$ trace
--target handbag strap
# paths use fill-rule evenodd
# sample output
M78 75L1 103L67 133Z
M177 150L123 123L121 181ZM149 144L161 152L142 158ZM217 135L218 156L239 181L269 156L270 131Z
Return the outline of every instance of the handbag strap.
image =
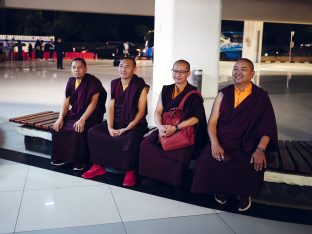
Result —
M199 94L197 95L201 96L200 92L197 90L192 90L188 92L183 98L180 103L178 107L179 109L183 109L184 104L189 96L193 94Z

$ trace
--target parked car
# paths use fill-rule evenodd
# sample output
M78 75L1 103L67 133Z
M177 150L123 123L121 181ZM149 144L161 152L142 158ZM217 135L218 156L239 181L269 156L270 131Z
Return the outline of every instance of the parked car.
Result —
M124 46L122 41L109 41L105 43L105 45L97 47L95 50L96 55L97 53L98 58L107 59L119 59L124 56ZM129 49L130 57L135 57L138 55L138 51L136 45L133 43L132 42L128 42L129 46Z

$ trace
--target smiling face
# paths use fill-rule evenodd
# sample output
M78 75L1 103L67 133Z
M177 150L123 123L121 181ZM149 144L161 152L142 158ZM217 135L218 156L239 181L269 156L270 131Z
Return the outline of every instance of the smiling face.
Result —
M87 68L86 67L83 63L84 62L78 61L73 61L71 65L71 69L73 76L77 79L82 79L86 73L87 72Z
M232 78L234 82L235 85L242 86L248 85L253 77L255 72L254 71L252 66L249 62L242 60L240 60L236 62L233 68L232 74Z
M188 68L187 64L180 62L177 63L175 63L172 70L172 75L174 82L178 85L182 85L186 83L188 78L190 74L189 66Z
M119 74L122 79L131 79L135 73L136 69L135 65L132 60L128 59L124 59L120 61L119 68L118 67Z

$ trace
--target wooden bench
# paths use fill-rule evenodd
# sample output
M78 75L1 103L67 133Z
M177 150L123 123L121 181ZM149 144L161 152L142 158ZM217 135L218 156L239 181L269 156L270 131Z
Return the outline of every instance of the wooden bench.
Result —
M312 141L289 141L287 140L283 141L281 140L278 142L279 148L278 152L271 153L269 156L268 168L265 174L265 180L271 182L279 182L304 185L312 186L312 180L306 181L302 180L302 176L308 177L312 179ZM25 136L25 145L26 149L43 153L51 154L51 132L53 124L57 119L60 112L47 111L13 118L8 121L21 124L17 129L17 132ZM289 175L293 175L293 179L289 179ZM39 144L43 145L38 148ZM48 149L44 148L48 147Z
M17 132L24 136L25 149L28 150L41 153L48 155L51 155L52 147L52 135L51 133L54 122L56 121L59 115L59 112L45 111L46 112L41 112L33 114L18 117L9 119L10 123L11 122L22 124L17 127Z
M60 112L46 111L45 112L41 112L9 119L10 123L11 122L22 124L16 128L18 133L24 136L25 149L28 150L41 153L48 155L51 155L52 149L52 131L53 125L58 118ZM149 127L149 132L156 128L154 127Z
M29 115L22 116L14 118L9 119L10 122L13 122L23 124L23 126L27 126L42 130L51 131L54 123L58 118L59 114L59 112L47 111L43 112L41 112Z
M260 195L253 198L253 202L269 205L306 209L312 210L312 201L311 197L312 185L312 141L286 141L279 140L279 150L268 155L268 162L267 169L264 175L264 184ZM25 148L28 150L42 153L46 155L51 155L52 148L51 133L53 123L57 120L59 113L57 112L47 111L10 119L9 121L20 124L17 128L17 132L25 136ZM117 173L124 173L116 170L108 169L112 172Z
M284 140L286 141L279 140L278 142L279 148L278 152L273 153L269 155L270 160L268 163L268 169L265 174L265 181L272 182L285 183L294 185L307 186L312 186L312 141L294 141Z

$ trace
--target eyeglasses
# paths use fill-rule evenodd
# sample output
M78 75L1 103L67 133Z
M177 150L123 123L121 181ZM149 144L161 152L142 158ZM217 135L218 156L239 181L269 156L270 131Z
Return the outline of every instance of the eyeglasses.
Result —
M186 71L180 70L182 71L173 69L171 70L174 74L178 74L183 75L189 72L190 71Z

